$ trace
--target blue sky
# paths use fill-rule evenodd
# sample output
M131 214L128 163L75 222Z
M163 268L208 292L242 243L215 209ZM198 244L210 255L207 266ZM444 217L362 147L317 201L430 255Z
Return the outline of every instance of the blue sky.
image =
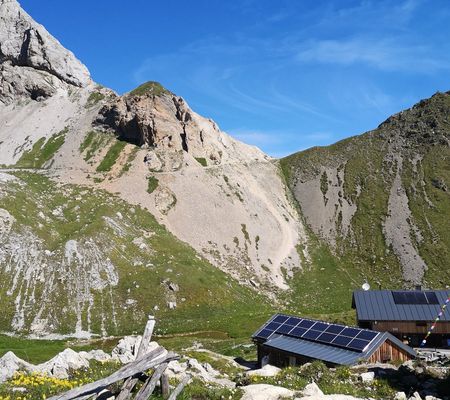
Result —
M257 145L272 156L280 157L315 145L325 145L374 128L390 115L440 91L450 91L450 3L446 0L351 1L267 0L95 0L62 1L58 0L19 0L23 7L87 65L96 81L121 93L128 91L147 80L159 81L170 90L185 98L195 111L216 121L223 130L248 143Z

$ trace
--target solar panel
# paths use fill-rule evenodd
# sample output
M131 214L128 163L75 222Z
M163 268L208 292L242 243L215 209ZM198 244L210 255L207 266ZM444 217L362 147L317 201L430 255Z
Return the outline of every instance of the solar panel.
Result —
M316 322L312 328L313 329L319 331L323 331L330 325L322 322Z
M326 343L331 343L336 337L336 335L328 333L323 333L316 339L319 341Z
M392 291L392 295L395 303L400 305L414 304L418 305L423 304L423 305L432 304L440 304L435 293L430 291L425 292L423 291Z
M315 321L313 321L304 319L297 325L304 328L308 328L312 327L315 323Z
M296 327L288 334L291 336L297 337L301 337L302 335L306 333L307 329L305 328L300 327Z
M343 326L335 325L329 325L327 329L326 330L327 333L332 333L337 334L341 333L344 329L344 327Z
M276 331L276 333L284 334L288 334L293 328L293 326L285 325L281 325Z
M355 328L346 328L339 334L341 335L351 337L353 338L357 336L357 334L362 330Z
M293 337L317 342L356 351L363 352L364 350L378 334L377 332L334 324L325 323L325 322L299 318L282 315L277 315L266 325L262 327L260 331L254 335L254 337L265 340L269 339L273 334L286 335ZM400 292L403 297L404 292Z
M292 317L288 319L285 323L285 324L293 326L296 326L301 320L300 318Z
M273 320L273 322L282 323L289 319L289 317L281 315L276 316Z
M274 331L267 329L262 329L262 330L255 335L255 336L259 338L266 339L274 333Z
M264 328L272 330L274 331L278 329L281 325L280 323L272 322L270 323Z
M425 292L428 302L428 304L440 304L435 292Z
M378 334L378 333L370 331L360 331L356 338L370 341L374 339Z
M321 335L322 332L312 330L309 330L301 337L312 340L318 339L316 338Z
M344 347L349 344L352 340L353 339L348 337L342 336L337 336L333 342L331 343L333 344Z
M367 345L371 342L369 341L358 339L353 339L346 347L351 349L359 351L363 351Z

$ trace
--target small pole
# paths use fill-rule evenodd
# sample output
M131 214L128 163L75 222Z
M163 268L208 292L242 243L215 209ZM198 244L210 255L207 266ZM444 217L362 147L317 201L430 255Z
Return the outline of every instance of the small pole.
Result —
M163 399L167 399L169 396L170 391L169 382L169 378L167 374L168 373L163 373L161 377L161 387L162 395Z

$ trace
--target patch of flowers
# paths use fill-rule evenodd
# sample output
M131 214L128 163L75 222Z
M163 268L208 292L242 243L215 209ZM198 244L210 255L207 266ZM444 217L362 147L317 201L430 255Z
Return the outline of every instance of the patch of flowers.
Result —
M44 400L52 396L92 382L109 375L119 368L119 364L114 362L106 363L91 361L91 366L87 369L82 369L71 372L68 379L62 379L50 376L44 374L19 372L15 374L12 378L3 384L0 384L0 400Z

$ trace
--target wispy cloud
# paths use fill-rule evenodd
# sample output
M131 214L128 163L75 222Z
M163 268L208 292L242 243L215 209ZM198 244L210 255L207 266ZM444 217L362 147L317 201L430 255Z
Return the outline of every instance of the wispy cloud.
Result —
M423 72L428 73L444 69L449 69L450 65L448 57L437 57L431 54L430 50L427 46L402 43L401 39L357 38L338 40L313 40L303 45L304 48L297 53L297 60L301 62L338 64L346 66L358 63L363 63L384 70L416 72Z

